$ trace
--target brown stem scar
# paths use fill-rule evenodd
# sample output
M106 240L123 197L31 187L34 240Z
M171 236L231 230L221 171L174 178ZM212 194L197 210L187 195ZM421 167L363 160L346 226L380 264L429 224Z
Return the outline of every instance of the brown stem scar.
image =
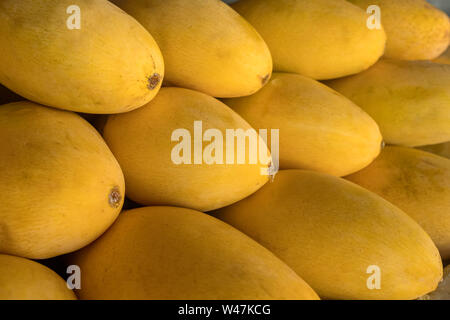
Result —
M122 196L120 192L119 187L115 186L110 192L109 197L109 203L112 208L118 208L120 205L122 200Z
M261 81L263 86L268 82L270 78L270 74L265 75L267 76L261 77Z
M161 80L161 75L157 73L154 73L153 75L148 78L148 86L147 86L150 90L154 90L159 84Z

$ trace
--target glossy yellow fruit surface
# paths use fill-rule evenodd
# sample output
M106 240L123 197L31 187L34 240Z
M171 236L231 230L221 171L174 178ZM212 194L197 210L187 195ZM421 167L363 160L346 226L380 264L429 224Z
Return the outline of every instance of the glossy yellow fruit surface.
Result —
M0 83L22 96L38 103L58 108L80 112L101 114L126 112L144 105L156 95L160 86L164 72L163 58L157 44L149 33L134 19L106 0L48 0L44 1L26 0L3 0L0 4Z
M319 299L314 291L296 274L287 266L270 252L240 232L215 218L194 210L172 207L147 207L123 212L117 221L107 233L91 245L76 253L72 260L76 264L83 270L83 285L78 294L81 299L170 299L181 300L250 299Z
M419 223L430 236L440 251L443 260L450 258L450 160L430 153L410 148L389 146L385 148L379 157L369 166L361 171L347 177L347 179L360 185L369 190L374 192L398 207Z
M66 282L58 275L54 272L46 267L36 262L23 258L8 255L0 254L0 300L75 300L76 296L71 290L67 288Z
M369 114L379 124L384 140L390 144L409 146L419 146L442 143L450 140L450 65L437 64L429 62L383 59L368 70L357 75L327 82L327 84L354 102Z
M269 83L261 90L252 96L232 99L223 100L255 128L262 129L279 129L280 168L285 169L299 168L318 171L340 176L346 175L362 169L377 157L381 149L382 139L378 126L367 114L349 100L333 90L314 80L295 74L275 73Z
M306 281L322 298L335 299L414 299L435 289L442 276L442 262L438 251L429 237L415 221L399 209L375 194L343 179L319 173L299 170L282 170L275 177L274 182L268 184L251 196L231 206L219 210L218 217L245 233L270 250L284 261ZM377 276L380 281L377 286Z
M252 24L266 42L272 53L275 71L299 73L311 78L319 80L337 78L361 72L371 66L383 55L384 51L386 38L384 30L370 30L366 24L367 17L364 11L344 0L242 0L233 5L233 8Z
M251 25L225 3L215 0L136 0L132 1L122 0L112 0L118 5L138 20L155 38L162 51L166 65L166 74L165 81L170 85L192 89L203 92L216 97L234 97L250 95L260 89L269 79L272 72L272 58L267 46L264 41Z
M240 200L253 193L268 181L268 176L261 173L269 165L259 161L252 164L249 158L250 143L239 144L236 139L227 139L227 130L251 130L251 126L225 104L205 94L183 88L162 88L157 97L144 107L129 113L110 116L104 128L104 137L124 171L127 187L127 196L133 201L146 205L170 205L190 208L202 211L208 211L225 206ZM267 154L266 144L258 137L260 150ZM242 164L238 164L238 152L246 155ZM234 158L230 157L231 163L227 163L227 150L232 151ZM220 135L218 139L210 136L208 141L202 139L213 133ZM227 141L235 141L234 148L227 148ZM199 123L199 130L195 129L195 122ZM178 149L181 145L185 146L184 150Z
M0 252L35 259L49 258L76 250L93 241L109 227L119 214L123 201L125 191L123 174L116 160L96 130L78 115L73 113L44 107L28 102L19 102L0 106L0 193L1 197L0 216Z
M430 4L425 0L347 0L365 10L371 6L375 5L380 8L381 22L386 32L387 38L386 50L385 57L404 60L429 60L434 59L440 55L447 49L450 39L450 23L447 14Z

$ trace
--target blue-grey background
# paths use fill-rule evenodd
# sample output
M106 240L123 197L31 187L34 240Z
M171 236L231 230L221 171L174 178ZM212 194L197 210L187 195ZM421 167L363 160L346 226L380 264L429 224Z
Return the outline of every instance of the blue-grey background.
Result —
M449 14L450 14L450 0L426 0L429 2L445 11Z
M441 9L446 11L449 15L450 13L450 0L426 0L437 7L441 8ZM227 3L232 3L237 2L237 0L223 0ZM265 0L260 0L263 1ZM313 1L315 0L310 0ZM394 1L396 0L391 0Z

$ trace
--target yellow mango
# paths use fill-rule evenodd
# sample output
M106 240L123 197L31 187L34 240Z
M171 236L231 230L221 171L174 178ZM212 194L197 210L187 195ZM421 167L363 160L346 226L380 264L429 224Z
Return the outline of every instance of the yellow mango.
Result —
M67 286L65 281L53 271L46 267L36 262L27 259L9 255L0 254L0 300L76 300L76 296Z
M172 207L145 207L124 212L113 226L99 240L78 252L71 258L71 262L79 266L83 272L83 284L78 296L82 299L163 299L185 300L246 299L296 299L315 300L319 297L304 281L287 266L270 252L240 232L220 221L203 213L188 209Z
M314 80L295 74L275 73L270 81L264 88L254 95L247 97L223 100L255 128L280 129L279 136L280 168L285 169L308 169L327 173L339 176L350 174L365 167L377 157L381 149L382 139L378 126L366 113L350 101L333 90Z
M6 104L8 103L20 101L24 99L8 89L0 84L0 105Z
M446 64L450 64L450 49L449 49L440 56L434 60L432 61L436 63Z
M157 44L149 33L134 19L106 0L80 0L75 2L71 0L48 0L44 1L28 0L1 0L0 5L0 83L22 96L38 103L58 108L80 112L101 114L126 112L139 107L150 101L158 92L164 72L163 58Z
M384 51L386 38L384 30L370 30L366 24L367 17L364 11L344 0L242 0L231 6L252 24L265 40L271 51L273 58L275 70L281 72L290 72L302 74L311 78L323 80L342 77L360 72L372 65L383 55Z
M379 157L369 166L361 171L347 177L347 179L381 196L401 209L419 223L430 236L438 248L443 259L450 259L450 160L424 151L403 147L390 147L384 149Z
M434 59L440 55L447 49L450 39L450 23L447 14L430 4L425 0L347 0L365 10L370 6L377 5L380 9L381 19L381 23L385 29L387 37L386 51L385 56L389 58L405 60L430 60Z
M422 299L419 300L450 300L450 265L448 265L444 270L444 274L442 282L441 282L436 290L420 298Z
M121 209L124 196L124 179L120 167L101 137L92 126L78 115L70 112L48 108L29 102L18 102L0 106L0 193L1 197L0 216L0 252L35 259L49 258L76 250L90 243L103 233L115 220Z
M430 152L443 157L450 159L450 141L441 144L431 145L421 147L418 149L421 149L425 151Z
M384 140L390 144L409 146L419 146L442 143L450 140L450 65L445 65L428 62L416 61L406 61L383 59L368 70L357 75L327 82L326 84L350 99L368 113L379 124Z
M442 276L442 262L438 251L429 237L415 221L399 209L375 194L343 179L320 173L298 170L282 170L275 177L274 182L267 184L253 195L231 206L222 209L217 212L217 217L245 233L270 250L285 262L313 288L322 298L333 299L414 299L435 289Z
M137 19L154 37L161 49L165 60L166 70L165 82L169 85L182 87L197 90L216 97L235 97L249 95L259 90L268 80L272 72L272 58L267 46L262 38L249 23L222 1L212 0L111 0Z
M269 165L259 161L252 165L249 159L250 144L240 145L235 142L234 162L228 164L225 158L227 153L226 130L241 129L245 131L253 129L248 123L223 103L205 94L187 89L177 88L162 88L157 97L144 107L129 113L109 116L103 131L105 139L123 169L127 186L127 195L131 200L144 205L170 205L190 208L202 211L208 211L225 206L240 200L253 193L268 181L268 176L261 174ZM208 132L215 129L223 137L221 146L214 138L210 137L210 142L202 141ZM237 150L246 154L244 163L240 164L236 160ZM259 148L267 154L266 144L259 138ZM200 133L196 133L195 121L200 122ZM181 144L188 146L182 151L176 151ZM185 131L188 137L176 134L181 130ZM216 153L217 159L206 155ZM200 139L198 149L196 145L196 137Z

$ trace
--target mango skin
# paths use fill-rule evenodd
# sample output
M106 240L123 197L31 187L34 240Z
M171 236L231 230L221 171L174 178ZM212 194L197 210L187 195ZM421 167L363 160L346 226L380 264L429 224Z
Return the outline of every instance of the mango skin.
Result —
M383 30L369 30L366 25L367 16L364 11L344 0L245 0L241 0L231 6L252 24L265 40L272 54L275 71L297 73L317 80L332 79L358 73L373 65L384 53L386 37Z
M45 259L74 251L90 243L103 233L115 220L121 209L125 192L124 179L120 167L100 135L81 117L71 112L48 108L29 102L19 102L0 106L0 191L2 204L0 208L0 252L35 259Z
M450 300L450 265L449 265L444 268L444 272L443 281L441 282L436 290L422 297L421 296L421 300Z
M436 58L440 55L447 49L450 39L450 22L446 13L438 9L424 0L347 0L365 10L372 5L376 5L380 7L381 11L381 22L387 34L387 40L385 57L390 58L404 60L431 60Z
M223 299L228 300L251 299L296 299L315 300L319 297L300 277L270 252L240 232L215 218L194 210L172 207L147 207L127 211L121 214L117 222L98 241L76 253L71 259L72 263L80 266L83 271L83 287L77 293L80 299L133 299L208 300Z
M72 111L102 114L126 112L139 107L150 101L158 92L164 73L163 59L160 50L151 35L134 19L106 0L82 0L75 2L81 12L81 29L70 30L66 24L71 15L65 12L74 2L69 0L50 0L44 1L24 0L20 1L4 0L0 4L0 83L27 99L41 104Z
M342 176L358 171L372 162L378 155L381 149L382 139L378 126L364 111L340 94L318 82L296 74L275 73L269 83L257 93L248 97L224 100L224 102L251 124L254 128L275 129L280 129L279 137L280 169L307 169Z
M137 19L154 36L162 51L166 65L166 72L165 81L167 85L187 88L203 92L215 97L236 97L249 95L259 90L270 78L272 71L272 58L266 43L251 25L225 3L215 0L136 0L132 1L124 0L113 0L113 2Z
M385 141L390 144L406 146L419 146L442 143L450 140L450 65L446 65L419 61L404 61L388 59L383 59L368 70L358 75L326 82L327 85L339 92L354 102L369 114L378 123Z
M389 146L383 150L380 156L369 166L361 171L347 177L347 179L379 195L401 209L419 223L430 236L440 251L443 260L450 258L450 160L430 153L410 148Z
M0 254L0 300L76 300L76 296L71 290L67 288L66 282L58 275L54 272L46 267L36 262L27 259L9 255Z
M433 60L433 62L442 64L446 64L450 65L450 49L447 50L447 51L442 54L442 55L437 58Z
M195 165L193 159L194 153L194 121L202 121L203 133L209 129L217 129L223 134L223 155L226 155L226 129L252 129L249 124L223 103L205 94L187 89L177 88L162 88L157 97L144 107L129 113L109 116L103 131L105 139L123 169L126 181L128 198L143 205L169 205L190 208L202 211L214 210L240 200L253 193L268 181L268 176L260 174L262 169L267 169L268 165L262 163L250 164L248 160L243 164L210 164L204 162ZM180 142L171 140L173 132L179 129L187 129L191 137L191 164L175 164L172 160L172 151ZM203 151L211 143L203 141ZM268 153L266 145L262 142L263 151ZM246 147L246 155L249 149L248 143Z
M442 276L442 263L438 251L429 237L420 226L403 212L380 197L358 186L343 179L319 173L299 170L282 170L275 177L274 182L269 183L251 196L231 206L218 210L217 217L242 231L273 252L310 284L320 297L330 299L413 299L434 290ZM372 265L378 266L381 271L381 288L377 290L368 290L367 281L371 274L367 274L367 268Z
M450 141L440 144L432 145L420 147L418 148L424 151L430 152L432 153L448 159L450 159Z

